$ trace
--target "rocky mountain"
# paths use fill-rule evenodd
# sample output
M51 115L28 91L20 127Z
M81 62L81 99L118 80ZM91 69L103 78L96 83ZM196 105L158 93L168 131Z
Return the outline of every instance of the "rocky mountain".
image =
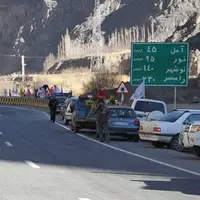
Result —
M196 74L198 71L200 60L200 0L105 0L101 0L99 5L95 6L95 2L90 0L31 0L27 1L23 0L0 0L0 54L1 58L0 73L5 74L16 72L20 70L20 55L25 55L26 69L27 72L42 72L44 64L46 70L53 72L61 72L68 67L81 66L86 66L90 65L90 56L99 56L99 49L93 40L98 44L98 37L101 37L102 50L104 61L109 65L114 65L122 68L128 71L130 52L130 41L187 41L190 43L191 55L191 73ZM101 35L98 34L99 22L102 29ZM91 33L96 33L95 37Z

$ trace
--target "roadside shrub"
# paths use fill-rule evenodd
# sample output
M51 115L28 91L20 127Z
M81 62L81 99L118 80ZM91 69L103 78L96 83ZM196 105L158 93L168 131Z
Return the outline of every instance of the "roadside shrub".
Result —
M102 69L103 68L99 69L94 72L93 73L89 81L83 84L83 89L84 93L90 92L94 94L95 93L99 91L103 88L110 89L115 88L119 83L119 79L117 75L115 74L114 74L107 69L104 68Z

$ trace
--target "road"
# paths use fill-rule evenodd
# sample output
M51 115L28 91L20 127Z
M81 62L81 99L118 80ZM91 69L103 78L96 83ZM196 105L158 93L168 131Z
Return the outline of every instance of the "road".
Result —
M157 199L162 200L167 200L171 199L176 200L195 200L200 199L200 161L196 156L172 151L165 149L156 149L145 143L135 143L120 141L112 141L109 145L100 143L82 134L75 134L70 132L67 127L59 124L52 124L44 113L37 111L22 109L0 107L0 187L0 200L25 200L29 199L46 200L130 200L153 200Z

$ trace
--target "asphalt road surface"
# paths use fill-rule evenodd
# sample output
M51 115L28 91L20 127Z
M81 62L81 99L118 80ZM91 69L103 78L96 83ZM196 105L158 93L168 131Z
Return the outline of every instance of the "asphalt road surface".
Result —
M59 124L52 124L44 113L37 111L33 111L22 109L0 107L0 199L3 200L45 200L132 200L195 200L200 199L200 159L193 155L185 154L172 151L165 149L156 149L145 143L135 143L120 141L112 141L109 145L100 143L90 138L83 134L75 134L70 132L67 127Z

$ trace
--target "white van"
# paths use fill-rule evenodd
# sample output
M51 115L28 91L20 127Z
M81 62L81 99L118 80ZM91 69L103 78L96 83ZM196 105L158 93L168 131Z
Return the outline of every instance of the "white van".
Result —
M167 114L167 107L165 103L166 102L156 100L148 99L135 99L132 104L131 106L134 110L136 112L137 116L140 120L146 120L148 116L148 114L154 111L159 111L163 113L163 114Z

